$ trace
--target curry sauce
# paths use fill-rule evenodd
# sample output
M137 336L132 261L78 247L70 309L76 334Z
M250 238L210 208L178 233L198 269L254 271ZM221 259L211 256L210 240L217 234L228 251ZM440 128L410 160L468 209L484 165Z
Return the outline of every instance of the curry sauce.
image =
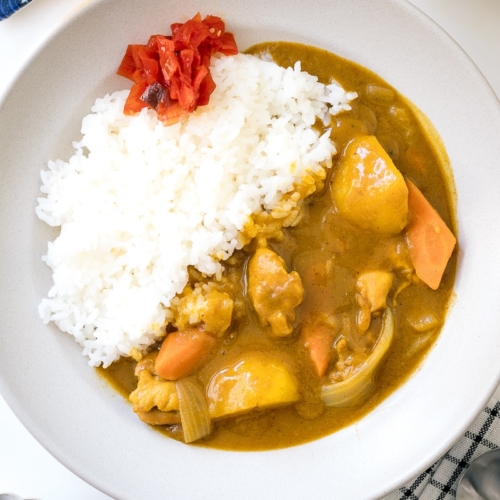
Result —
M348 144L358 136L375 136L403 176L416 184L449 227L456 232L451 185L436 136L424 127L412 105L386 82L369 70L324 50L293 43L273 42L252 46L246 53L269 57L282 66L292 66L300 60L303 70L315 75L325 84L334 79L347 89L359 93L352 103L352 111L331 117L331 138L338 151L322 189L306 199L302 221L294 227L283 228L283 238L269 239L267 247L281 258L288 270L297 272L303 282L303 300L297 307L291 335L279 339L269 334L249 297L248 266L256 250L254 241L225 262L227 282L219 287L234 298L236 311L230 329L213 354L195 375L201 386L208 386L215 373L239 359L248 350L273 353L298 381L300 395L297 401L285 406L254 411L215 421L213 433L196 445L233 450L269 450L299 444L319 438L349 425L363 417L406 380L418 366L435 341L445 319L452 295L457 262L455 250L449 262L438 289L433 290L409 272L395 272L390 303L394 314L395 326L392 344L376 374L373 387L364 400L349 408L332 408L324 405L317 394L322 381L312 367L301 335L306 326L320 317L328 317L336 331L341 331L354 356L366 356L375 344L381 325L381 316L374 315L365 332L356 328L359 310L356 287L364 269L392 269L404 269L407 259L404 234L382 237L373 232L357 228L341 216L332 201L331 184ZM97 372L126 398L136 388L135 361L127 358ZM178 424L155 427L171 437L182 440L182 427ZM193 271L190 277L193 283L208 279ZM339 368L332 359L328 377ZM340 345L336 339L336 347L340 358Z

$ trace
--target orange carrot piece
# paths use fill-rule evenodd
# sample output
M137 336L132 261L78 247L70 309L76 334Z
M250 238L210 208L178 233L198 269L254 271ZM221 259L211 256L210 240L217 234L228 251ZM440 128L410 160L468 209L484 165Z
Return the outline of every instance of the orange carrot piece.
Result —
M155 370L158 375L168 380L176 380L190 374L198 368L204 361L216 343L216 338L208 332L200 328L190 328L180 331L176 331L168 334L163 342L155 362Z
M417 276L432 289L436 290L438 288L449 259L456 244L456 238L439 215L412 181L406 180L409 193L408 205L409 204L410 221L406 229L406 235L411 257Z
M322 324L311 325L306 323L302 328L301 333L303 340L316 373L321 379L325 374L332 358L333 330L329 327Z

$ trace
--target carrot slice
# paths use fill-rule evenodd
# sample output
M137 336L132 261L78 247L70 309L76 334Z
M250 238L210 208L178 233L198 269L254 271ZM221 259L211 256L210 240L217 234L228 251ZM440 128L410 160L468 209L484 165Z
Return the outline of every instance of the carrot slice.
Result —
M155 370L158 375L168 380L176 380L192 373L202 364L215 345L216 341L215 337L201 328L187 328L189 329L169 333L163 342L155 362Z
M409 193L408 203L409 205L410 221L406 229L406 235L411 259L418 277L431 288L435 290L438 288L449 259L456 244L456 238L439 215L412 181L406 180Z
M332 355L333 335L333 330L328 326L321 324L312 325L307 324L302 326L301 334L306 348L316 373L320 378L324 376L330 363Z

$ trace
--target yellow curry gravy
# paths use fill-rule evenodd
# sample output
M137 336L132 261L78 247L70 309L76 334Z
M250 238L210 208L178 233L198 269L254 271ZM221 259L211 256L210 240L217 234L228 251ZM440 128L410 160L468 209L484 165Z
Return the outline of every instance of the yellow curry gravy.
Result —
M376 376L374 389L364 402L353 408L325 408L314 393L319 384L296 333L291 339L272 339L265 335L247 303L248 320L236 322L224 344L210 364L212 370L202 369L197 378L206 383L206 374L223 365L247 347L269 349L274 342L294 362L294 370L303 392L300 404L225 419L214 423L214 431L210 437L196 444L210 447L235 450L263 450L290 446L316 439L340 429L363 417L406 380L418 366L435 341L444 320L451 297L456 265L456 250L450 260L438 290L434 291L421 282L413 283L398 294L393 303L396 327L393 343ZM332 137L338 152L329 175L334 175L336 166L347 144L357 135L375 135L403 175L416 183L450 228L456 231L450 185L446 178L442 152L429 131L424 130L411 105L381 78L363 67L323 50L294 43L273 42L255 45L246 52L257 55L268 54L279 64L286 67L300 60L303 70L315 75L326 84L335 78L347 91L356 91L359 97L351 103L354 110L332 117ZM358 268L381 258L379 236L356 229L341 220L332 207L328 177L324 190L309 197L307 219L294 228L285 229L285 240L278 243L270 241L270 246L285 259L288 269L295 269L301 276L305 291L305 300L297 310L297 326L309 315L324 311L343 312L356 307L352 291ZM99 373L126 398L136 387L133 360L123 359L105 370L98 369ZM437 327L420 332L410 325L425 314L438 319ZM182 440L182 430L176 425L156 427L171 437ZM352 340L362 348L375 340L368 335ZM335 256L327 278L317 271ZM248 302L243 292L245 281L241 278L241 300Z

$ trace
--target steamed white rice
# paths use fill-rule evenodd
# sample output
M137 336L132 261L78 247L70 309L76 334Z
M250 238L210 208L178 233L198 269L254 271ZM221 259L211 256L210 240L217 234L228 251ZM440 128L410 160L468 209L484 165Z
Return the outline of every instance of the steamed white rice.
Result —
M330 166L335 149L328 134L320 135L312 127L317 118L327 121L327 115L350 109L349 103L356 95L345 91L335 83L325 86L300 69L300 65L286 69L252 56L240 54L234 57L213 58L211 72L217 86L208 106L201 107L184 122L167 127L158 121L154 111L144 110L137 116L125 116L122 110L129 91L116 92L98 99L82 123L83 139L73 144L75 152L68 162L59 159L48 163L48 169L41 172L43 197L39 198L36 213L47 224L61 227L60 235L48 245L47 255L42 258L52 270L54 284L39 306L39 312L45 323L52 321L62 330L74 336L93 366L109 364L134 348L143 351L163 334L170 302L186 286L189 264L208 275L221 276L220 260L228 257L242 245L238 235L250 215L263 207L269 210L307 174Z

